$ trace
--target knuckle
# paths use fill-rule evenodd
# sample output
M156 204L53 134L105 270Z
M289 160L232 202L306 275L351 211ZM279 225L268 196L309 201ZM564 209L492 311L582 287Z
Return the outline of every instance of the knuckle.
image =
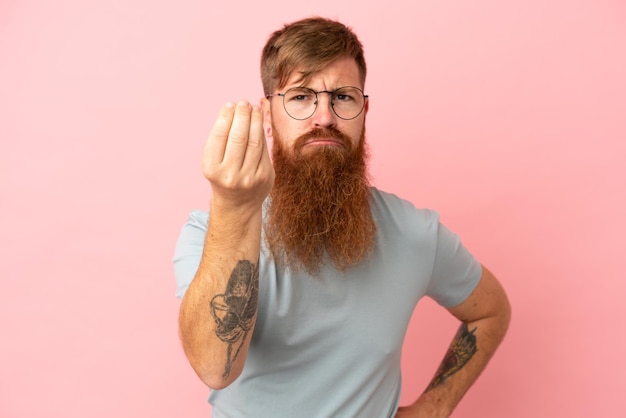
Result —
M230 133L228 140L233 143L237 145L243 145L247 143L248 142L248 138L244 135L242 133L238 132L235 131Z
M230 125L228 121L225 117L221 117L217 119L209 133L210 137L217 138L222 138L226 137L229 133L230 129Z
M210 164L204 163L202 169L203 175L209 180L215 177L215 170L214 166Z
M248 140L248 147L253 148L262 148L262 143L263 145L262 139L256 136L250 136L250 137Z
M236 189L238 184L238 180L236 176L231 173L226 173L221 176L220 183L220 185L225 188L231 190Z

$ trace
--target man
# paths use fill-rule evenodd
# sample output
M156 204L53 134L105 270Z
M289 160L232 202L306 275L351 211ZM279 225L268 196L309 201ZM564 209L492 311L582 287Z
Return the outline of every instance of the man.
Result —
M223 106L211 131L204 151L203 170L213 189L209 213L194 211L183 229L176 248L175 265L181 303L179 323L184 350L197 375L212 389L210 399L215 417L447 417L484 368L506 332L511 311L504 291L492 274L480 265L430 210L418 210L408 202L369 186L366 165L365 123L369 100L363 92L367 72L362 47L355 34L341 23L318 17L295 22L272 34L262 53L261 74L266 96L257 107L244 101ZM427 294L462 322L436 375L424 393L410 406L398 407L401 386L400 365L402 343L415 304ZM265 139L274 141L271 161Z

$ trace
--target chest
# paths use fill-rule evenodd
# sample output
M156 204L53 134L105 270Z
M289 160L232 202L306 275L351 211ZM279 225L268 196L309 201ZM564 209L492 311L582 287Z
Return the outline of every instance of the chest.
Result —
M427 284L415 272L399 271L397 267L381 264L360 266L343 275L334 271L322 271L318 277L277 272L272 263L263 268L259 290L259 308L252 346L266 351L265 356L282 356L281 361L286 362L291 358L313 357L332 352L334 356L368 355L374 362L390 357L399 358L407 327L416 304L423 295Z

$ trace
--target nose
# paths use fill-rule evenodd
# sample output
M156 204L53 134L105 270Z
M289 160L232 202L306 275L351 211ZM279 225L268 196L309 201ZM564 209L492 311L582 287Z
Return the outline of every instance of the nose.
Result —
M317 93L317 101L318 101L315 112L312 117L312 121L316 126L321 127L328 127L335 126L337 121L337 117L332 108L331 97L332 99L332 93L323 91Z

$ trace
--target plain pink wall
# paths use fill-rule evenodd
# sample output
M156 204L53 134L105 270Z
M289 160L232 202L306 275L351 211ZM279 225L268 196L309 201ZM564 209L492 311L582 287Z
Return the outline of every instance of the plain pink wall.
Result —
M286 22L314 14L338 18L351 25L364 41L370 70L366 89L371 98L368 128L374 184L440 212L444 221L461 235L467 246L502 279L513 303L514 316L510 332L497 356L456 412L457 417L621 417L624 410L624 248L626 201L626 6L622 0L426 1L392 5L386 2L320 0L308 3L288 1L250 2L122 0L104 2L5 0L0 1L0 258L0 417L207 417L207 392L185 361L177 337L177 312L171 258L177 234L191 208L207 208L209 188L200 171L201 149L217 110L226 101L261 97L258 68L259 51L270 32ZM456 325L427 299L417 309L404 352L405 402L417 396L434 372Z

